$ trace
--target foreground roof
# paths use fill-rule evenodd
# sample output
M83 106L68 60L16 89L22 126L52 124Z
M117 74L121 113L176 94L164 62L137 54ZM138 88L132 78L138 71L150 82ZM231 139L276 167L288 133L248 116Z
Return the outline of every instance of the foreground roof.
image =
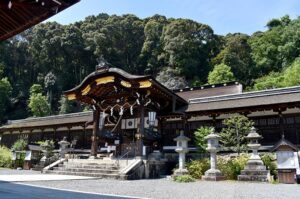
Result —
M1 0L0 3L0 42L7 39L33 26L49 18L67 8L80 1L81 0L44 0L40 1L36 0L10 0L12 1L5 0Z

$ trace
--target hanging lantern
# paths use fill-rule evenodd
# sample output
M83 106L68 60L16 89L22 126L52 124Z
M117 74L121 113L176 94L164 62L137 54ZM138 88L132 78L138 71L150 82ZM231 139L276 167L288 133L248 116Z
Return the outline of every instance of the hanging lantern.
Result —
M148 114L149 126L152 127L155 125L156 116L156 112L152 111L148 112Z

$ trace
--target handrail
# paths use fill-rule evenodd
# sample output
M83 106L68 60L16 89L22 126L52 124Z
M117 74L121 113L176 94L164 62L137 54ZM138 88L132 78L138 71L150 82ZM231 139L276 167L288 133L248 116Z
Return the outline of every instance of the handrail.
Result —
M119 158L118 157L115 163L117 165L119 165L119 161L125 157L126 155L126 161L127 159L126 164L127 166L128 164L128 154L132 151L128 151L124 154Z

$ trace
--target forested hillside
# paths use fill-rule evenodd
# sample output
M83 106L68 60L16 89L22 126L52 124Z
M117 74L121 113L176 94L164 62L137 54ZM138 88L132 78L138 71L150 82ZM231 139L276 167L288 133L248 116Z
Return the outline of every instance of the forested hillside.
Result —
M86 75L93 72L100 58L104 58L113 66L121 68L133 74L151 74L168 87L172 89L189 86L195 86L235 81L243 83L248 90L256 90L297 85L300 84L300 25L300 18L292 20L287 16L269 21L267 25L268 30L264 32L257 32L250 36L242 33L236 33L223 36L215 34L210 26L186 19L175 19L157 15L144 19L140 19L133 15L125 15L121 16L102 14L91 16L82 21L67 25L62 25L54 22L40 24L9 40L0 43L0 119L2 123L9 119L15 119L36 116L80 111L84 108L74 102L70 103L62 96L62 92L71 88L80 83Z

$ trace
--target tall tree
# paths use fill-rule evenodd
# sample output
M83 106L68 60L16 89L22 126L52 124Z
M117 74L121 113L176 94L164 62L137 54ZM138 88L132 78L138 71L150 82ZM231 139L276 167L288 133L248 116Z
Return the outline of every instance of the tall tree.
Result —
M224 64L219 64L214 67L213 71L210 72L208 76L208 83L211 84L218 84L223 83L230 82L235 80L235 78L232 72L230 67Z

